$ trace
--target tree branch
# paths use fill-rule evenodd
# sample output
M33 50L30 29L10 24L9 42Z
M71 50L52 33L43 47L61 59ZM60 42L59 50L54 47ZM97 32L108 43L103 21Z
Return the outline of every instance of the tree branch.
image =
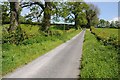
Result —
M27 3L23 3L21 6L22 8L27 7L34 5L38 5L39 6L44 10L45 6L44 8L44 4L41 3L43 2L31 2ZM22 7L22 5L23 5L23 6Z

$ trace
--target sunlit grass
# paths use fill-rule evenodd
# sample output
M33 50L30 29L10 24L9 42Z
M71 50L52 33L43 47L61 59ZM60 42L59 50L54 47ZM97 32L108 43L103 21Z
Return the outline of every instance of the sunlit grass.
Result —
M104 43L109 44L118 45L116 46L120 45L120 37L118 35L118 31L119 33L120 29L106 28L92 28L92 32L95 33L96 36L101 39Z
M37 26L26 24L28 25L24 24L19 25L21 26L22 30L26 32L26 35L32 36L40 34L39 33L39 31L38 31L40 26L39 25L35 25Z
M118 72L119 68L118 70L118 50L116 50L113 46L109 45L110 46L104 46L101 41L100 43L96 38L95 35L92 34L88 31L86 31L85 39L83 47L83 51L82 58L81 67L80 74L81 78L117 78L119 77Z

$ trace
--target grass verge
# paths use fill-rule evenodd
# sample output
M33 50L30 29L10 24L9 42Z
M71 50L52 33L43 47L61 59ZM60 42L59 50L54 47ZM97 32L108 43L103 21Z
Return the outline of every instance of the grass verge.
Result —
M118 72L119 68L118 70L118 50L112 46L110 45L104 46L102 42L101 42L96 39L95 35L92 34L88 31L86 31L85 38L83 46L83 51L82 58L80 75L81 78L117 78L119 77Z

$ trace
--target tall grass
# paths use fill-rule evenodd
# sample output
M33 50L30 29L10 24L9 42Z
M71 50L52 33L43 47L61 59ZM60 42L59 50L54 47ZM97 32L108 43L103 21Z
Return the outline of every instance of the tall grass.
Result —
M110 45L104 46L102 42L100 42L96 39L95 35L92 34L88 31L86 31L86 32L83 48L83 52L82 56L81 69L80 74L81 78L117 78L119 77L118 70L119 70L118 67L118 54L117 54L118 52L114 47Z

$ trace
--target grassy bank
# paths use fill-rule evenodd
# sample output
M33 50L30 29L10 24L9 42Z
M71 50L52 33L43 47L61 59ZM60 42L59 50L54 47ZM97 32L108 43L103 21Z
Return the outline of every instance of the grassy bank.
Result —
M82 56L81 69L80 74L81 78L117 78L118 76L118 54L117 54L118 52L114 47L110 45L104 46L102 42L98 41L96 37L88 31L86 31L84 44L83 47L83 52Z
M64 31L65 30L53 30L52 28L52 35L50 36L43 35L43 34L38 32L37 27L32 27L28 26L28 27L21 28L25 30L23 31L26 31L27 35L30 36L29 38L24 40L25 41L22 41L20 45L11 44L7 43L4 43L2 46L2 75L4 75L12 71L21 66L26 64L31 61L44 54L54 48L70 39L74 36L80 32L80 30L76 30L72 29Z

